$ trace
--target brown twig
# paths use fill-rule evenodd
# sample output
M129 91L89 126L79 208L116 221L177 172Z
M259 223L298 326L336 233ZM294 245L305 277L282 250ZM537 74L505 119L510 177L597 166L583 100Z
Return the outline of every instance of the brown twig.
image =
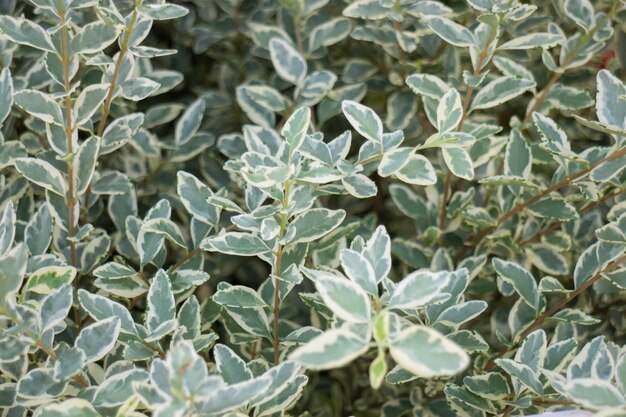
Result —
M118 56L111 79L111 82L104 103L96 135L100 138L103 135L116 87L117 80L122 64L124 58L128 50L129 46L130 37L137 21L137 9L135 8L128 26L121 44ZM85 192L85 208L89 211L89 207L91 192L91 185L90 183Z
M275 364L278 364L280 360L280 348L279 325L280 301L279 278L281 271L281 265L283 250L283 245L279 243L277 250L273 274L274 275L273 282L274 287L273 302L273 338L274 360ZM280 240L284 234L287 224L287 210L289 203L289 196L290 182L286 180L282 203L283 211L278 238Z
M538 240L546 234L558 229L562 224L567 223L564 221L558 221L551 224L547 227L543 229L538 231L532 236L519 242L518 245L521 246L525 246L533 242ZM579 210L579 213L583 213L601 204L610 198L615 197L625 192L626 188L624 188L617 191L618 192L608 193L598 200L586 205Z
M444 188L439 215L440 240L443 239L445 230L447 214L447 206L449 197L451 193L452 178L452 174L450 170L447 170L446 176L444 184ZM491 44L494 40L497 33L497 26L492 28L484 47L481 51L479 58L473 72L473 76L476 77L480 74L488 55ZM467 116L473 93L475 89L473 86L469 86L466 91L463 102L461 118L456 128L457 131L461 131L465 120Z
M540 328L544 322L558 312L570 302L600 279L603 274L610 272L618 267L624 262L626 262L626 253L619 257L597 272L588 280L570 293L551 308L539 316L523 331L515 338L514 344L505 348L496 354L487 364L485 368L489 372L495 365L495 361L499 358L501 358L511 351L516 345L534 331Z
M52 350L45 345L42 340L38 337L29 329L25 328L23 332L26 336L33 340L33 341L38 348L51 358L56 361L59 359L58 355ZM7 309L0 305L0 313L4 315L16 324L20 324L20 320ZM83 387L88 387L89 383L83 377L75 374L72 378Z
M462 249L457 257L462 257L470 249L475 247L491 232L508 220L553 192L561 188L586 175L594 169L606 162L617 159L626 155L626 147L617 150L605 157L589 165L585 168L563 179L530 198L519 203L498 218L494 225L486 228L473 239L471 240L470 244Z
M198 246L192 250L188 252L188 254L170 268L168 272L171 273L177 270L178 269L188 261L194 257L198 252L199 254L201 250Z
M69 212L68 219L69 223L68 228L71 264L77 267L77 256L75 243L73 239L75 235L75 199L73 161L73 138L71 93L69 69L69 54L68 35L66 13L61 2L59 2L59 12L62 23L61 34L62 32L62 59L65 95L66 121L65 131L67 138L67 146L70 157L68 160L68 208Z

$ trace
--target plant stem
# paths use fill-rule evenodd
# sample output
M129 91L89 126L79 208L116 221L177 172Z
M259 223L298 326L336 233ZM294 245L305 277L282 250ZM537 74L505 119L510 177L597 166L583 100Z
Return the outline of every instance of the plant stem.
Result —
M530 198L517 204L512 208L497 219L494 225L485 229L471 241L470 245L462 249L459 256L463 256L469 248L472 248L478 245L478 243L492 231L496 229L505 222L528 207L555 191L586 175L594 169L606 162L617 159L626 155L626 147L617 150L605 157L591 164L585 168L563 179Z
M521 341L534 331L540 328L544 322L558 312L570 302L589 288L602 277L603 274L610 272L619 267L622 263L626 262L626 254L622 254L622 255L597 272L588 280L570 293L551 308L536 318L534 320L529 326L516 337L514 343L510 346L497 353L487 364L485 368L487 371L492 370L495 364L495 360L504 356L509 352Z
M555 72L550 79L541 92L536 98L526 112L522 125L529 125L532 115L543 103L554 86L562 76L563 72ZM598 29L610 19L610 14L609 14L586 34L581 37L576 45L568 54L563 63L562 67L565 67L570 64L584 45ZM482 207L486 207L491 197L492 193L491 189L483 196ZM498 167L497 172L499 175L502 171L504 166L504 159L501 157ZM615 13L612 10L611 13Z
M138 14L136 8L135 8L121 44L118 56L111 79L110 85L104 103L96 135L101 138L105 129L107 120L117 84L117 79L125 56L129 47L129 42L136 23ZM85 208L89 210L91 191L91 183L85 193Z
M202 250L198 247L188 252L188 254L179 261L168 270L168 273L171 273L175 271L180 268L183 264L190 260L194 256Z
M588 32L581 36L574 48L569 52L561 67L563 68L563 72L555 72L550 79L542 91L537 97L527 111L523 122L525 125L529 123L533 113L536 111L545 100L548 94L561 77L566 68L576 57L580 51L593 36L611 17L614 12L613 8L610 13L609 13Z
M69 156L68 161L68 193L67 197L68 201L69 218L68 233L69 237L71 265L77 266L77 257L75 243L73 239L75 235L75 196L74 183L73 160L73 138L71 93L69 69L69 57L68 34L66 17L66 13L61 0L59 2L59 10L62 23L61 34L62 32L62 59L65 95L66 123L65 129L67 140L67 147Z
M281 263L284 246L279 242L277 250L273 276L273 283L274 287L273 302L273 338L274 360L275 364L279 364L280 356L279 320L280 306L279 278L281 271ZM283 236L287 225L288 216L287 212L289 201L289 196L290 182L288 179L285 183L282 205L283 210L278 238L279 241Z
M32 340L38 348L51 358L56 361L59 359L58 355L51 349L48 348L39 337L37 337L29 328L24 328L24 334ZM19 325L20 321L17 316L13 315L6 307L0 306L0 313L7 317L17 325ZM90 384L81 377L83 376L75 375L71 378L84 387L88 387Z
M519 242L517 245L521 247L540 239L544 235L550 232L558 229L562 224L567 223L564 221L558 221L551 224L547 227L537 232L532 236ZM612 193L608 193L601 198L586 205L579 210L579 213L583 213L601 204L610 198L615 197L625 192L626 188L622 188L617 191Z
M447 205L449 197L451 193L452 178L452 174L450 170L447 170L439 216L440 241L442 240L445 233L446 220L447 216ZM484 47L481 51L479 58L473 72L473 76L475 77L479 76L487 58L491 44L496 37L498 26L492 28ZM465 120L467 116L472 96L475 89L473 86L468 86L464 97L461 118L456 128L457 131L461 131Z

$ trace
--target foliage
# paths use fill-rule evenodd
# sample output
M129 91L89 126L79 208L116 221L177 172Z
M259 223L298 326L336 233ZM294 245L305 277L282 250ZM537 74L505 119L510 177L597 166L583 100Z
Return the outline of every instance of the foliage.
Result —
M0 405L2 416L72 417L125 416L505 416L581 407L600 417L626 416L626 201L622 195L626 181L625 7L620 1L416 0L170 0L4 0L0 6Z

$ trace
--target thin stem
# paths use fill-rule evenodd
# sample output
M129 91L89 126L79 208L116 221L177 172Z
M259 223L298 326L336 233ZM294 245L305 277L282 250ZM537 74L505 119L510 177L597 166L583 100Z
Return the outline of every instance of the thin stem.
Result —
M483 230L476 238L472 240L469 246L463 249L460 253L463 254L470 248L474 247L485 237L492 231L496 229L502 224L511 218L520 213L525 209L537 202L551 193L561 188L586 175L594 169L606 162L620 158L626 154L626 147L617 150L605 157L591 164L585 168L563 179L530 198L517 204L512 208L497 219L494 225Z
M67 28L66 13L60 0L59 2L59 10L62 22L62 59L64 82L65 95L66 123L65 130L67 138L67 146L70 157L68 160L68 193L67 197L68 201L69 218L68 233L70 240L70 251L71 265L77 266L77 258L75 242L73 240L75 233L75 192L74 188L73 155L73 143L72 110L69 65L69 59L68 32Z
M530 122L532 115L543 103L552 89L561 77L563 73L555 72L552 76L539 95L535 99L530 107L527 109L525 117L522 124L522 129ZM604 25L614 11L612 11L586 34L581 37L573 49L569 52L564 61L562 67L565 67L573 61L580 50L584 45L602 25ZM485 195L482 202L482 207L486 207L490 200L492 193L491 188ZM497 172L499 175L502 171L504 166L504 159L501 157L498 167Z
M189 251L187 255L170 268L168 272L171 273L177 270L178 269L197 254L198 253L202 250L198 247L190 251Z
M110 85L104 104L97 132L97 136L101 137L105 128L107 119L110 109L116 86L118 76L125 56L128 50L130 38L137 20L137 9L134 9L131 20L126 30L126 32L121 44L120 50L118 56L112 76Z
M508 353L521 341L534 331L540 328L544 322L558 312L574 299L599 280L603 274L610 272L619 267L624 262L626 262L626 254L622 255L597 272L588 280L570 293L551 308L539 316L523 331L516 337L513 345L509 346L502 350L490 360L485 368L487 370L491 370L495 364L495 360L504 356Z
M532 236L519 242L518 245L521 247L538 240L543 236L548 233L558 229L566 221L558 221L551 224L547 227L537 232ZM610 198L615 197L625 192L626 188L622 188L617 191L612 193L608 193L601 198L586 205L579 210L579 213L583 213L601 204Z
M104 132L106 126L106 122L109 114L115 90L117 86L117 79L119 75L123 61L129 47L129 41L137 21L137 9L135 8L121 44L118 56L111 79L111 82L104 103L96 135L101 138ZM91 192L91 183L85 193L85 208L89 211L89 207Z
M23 333L33 341L38 348L51 358L56 361L59 359L58 355L51 349L46 346L41 339L34 334L30 329L24 328ZM0 313L7 317L17 325L19 325L20 321L18 317L12 314L6 307L0 306ZM88 387L89 383L85 381L83 377L75 374L72 378L83 387Z
M449 197L451 193L452 179L452 174L450 170L447 170L444 186L444 190L441 203L439 217L440 240L443 239L445 230L447 214L447 206ZM482 49L478 60L473 72L474 77L480 75L482 67L483 67L488 56L490 46L495 39L497 33L498 25L492 28L492 29L483 49ZM469 86L466 91L463 103L461 118L457 126L456 130L461 131L465 120L467 116L472 96L475 89L473 86Z
M612 16L615 12L615 2L614 5L610 13L609 13L588 32L581 36L574 48L570 51L561 66L564 69L574 60L580 51L593 36ZM537 97L527 111L523 123L528 124L533 114L545 100L548 94L561 77L564 72L555 72L550 79L542 91Z
M397 53L398 57L398 62L400 66L400 74L402 79L405 79L407 76L406 70L403 65L405 58L405 54L399 42L396 42ZM402 23L399 21L394 21L394 28L396 32L398 37L402 37Z
M294 21L294 32L296 40L296 45L299 52L302 56L304 59L305 52L304 54L304 49L302 36L301 27L301 22L299 18Z
M281 264L283 251L284 247L279 242L277 250L274 268L273 279L274 290L273 299L273 338L274 360L275 364L279 364L280 356L279 320L280 306L279 278L281 271ZM282 204L283 212L281 218L280 231L279 229L278 240L279 240L283 237L287 224L288 217L287 210L289 203L289 196L290 182L289 180L285 182L284 193Z

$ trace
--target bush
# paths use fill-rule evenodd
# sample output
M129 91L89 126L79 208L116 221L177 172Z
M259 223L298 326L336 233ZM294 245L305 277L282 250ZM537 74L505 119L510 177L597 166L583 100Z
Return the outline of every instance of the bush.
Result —
M2 416L74 417L125 416L509 416L580 407L603 417L626 417L626 199L626 87L624 82L626 8L618 1L562 0L524 4L517 0L432 1L428 0L176 0L4 0L0 6L0 123L0 408Z

